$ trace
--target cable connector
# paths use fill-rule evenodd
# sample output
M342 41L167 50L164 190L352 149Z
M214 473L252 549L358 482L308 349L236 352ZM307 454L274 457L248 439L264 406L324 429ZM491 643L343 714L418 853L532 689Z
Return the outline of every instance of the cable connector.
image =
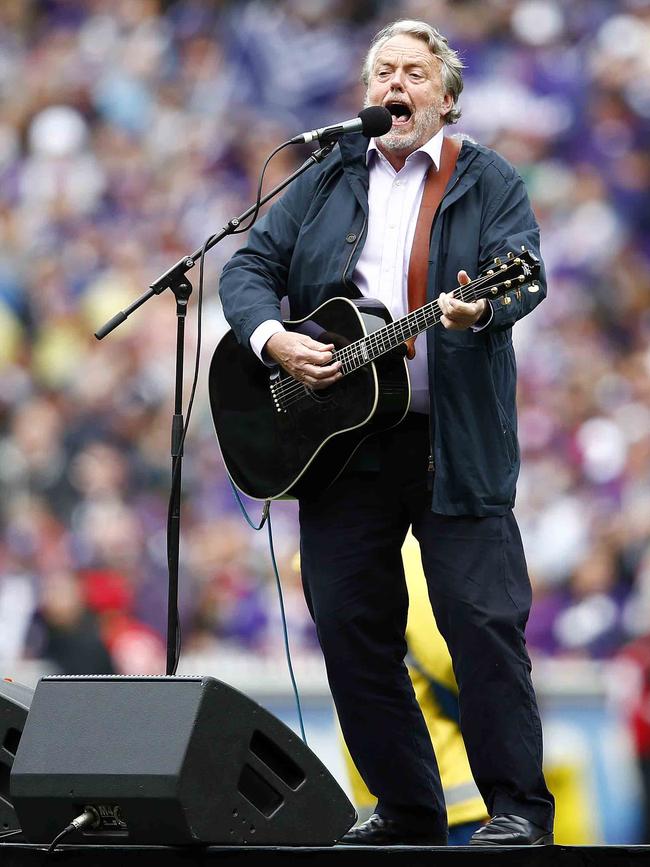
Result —
M97 827L100 823L100 817L97 811L94 807L88 806L90 807L86 807L85 811L74 819L71 824L76 830L80 830L88 825Z
M48 849L48 854L52 853L62 840L70 834L89 826L96 827L100 824L100 816L95 808L89 806L57 835Z
M253 530L257 531L261 530L269 518L272 500L270 499L265 500L259 525L254 524L250 517L235 485L229 477L229 481L234 495L244 518L248 524Z

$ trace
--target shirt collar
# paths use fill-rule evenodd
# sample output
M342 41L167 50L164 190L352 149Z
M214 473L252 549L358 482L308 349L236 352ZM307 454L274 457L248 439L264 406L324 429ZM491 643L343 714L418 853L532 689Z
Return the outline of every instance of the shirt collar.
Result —
M444 137L444 125L438 132L414 153L422 152L428 155L431 160L438 171L440 167L442 146ZM380 153L374 138L369 140L366 156L366 161L369 166L371 157L372 152ZM408 155L407 162L410 159L412 155Z

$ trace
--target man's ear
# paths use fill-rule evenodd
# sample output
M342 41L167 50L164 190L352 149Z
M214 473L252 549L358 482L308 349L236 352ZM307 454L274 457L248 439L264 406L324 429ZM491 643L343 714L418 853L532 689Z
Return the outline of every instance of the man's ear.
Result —
M452 94L448 93L444 96L443 100L440 113L443 117L450 112L453 106L453 99Z

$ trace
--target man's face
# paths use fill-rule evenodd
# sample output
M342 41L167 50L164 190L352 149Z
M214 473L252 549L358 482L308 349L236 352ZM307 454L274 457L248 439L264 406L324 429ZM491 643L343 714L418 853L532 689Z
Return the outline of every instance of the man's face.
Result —
M441 61L430 52L427 45L416 37L406 34L400 34L386 42L377 54L371 74L366 97L366 105L382 105L389 109L393 117L393 125L390 131L377 141L383 149L405 156L415 151L430 139L442 126L444 116L452 107L452 97L444 92L441 75Z

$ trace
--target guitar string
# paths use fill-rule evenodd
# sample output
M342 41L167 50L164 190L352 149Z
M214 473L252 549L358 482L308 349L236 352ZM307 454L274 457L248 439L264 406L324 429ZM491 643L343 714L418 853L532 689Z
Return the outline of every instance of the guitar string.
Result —
M341 368L345 376L359 369L391 349L397 347L390 346L391 336L386 338L389 346L385 346L385 338L367 340L369 350L367 359L360 358L357 352L349 353L342 365L349 365L349 369ZM292 386L282 391L283 409L291 406L298 401L311 396L314 390L303 384L292 380ZM436 309L433 313L433 318L429 324L434 325L441 320ZM403 334L396 345L398 346L412 335L408 334ZM423 321L426 326L429 317L424 316ZM397 332L392 337L397 337ZM373 336L367 335L368 339Z
M359 353L353 349L360 341L354 343L335 351L333 361L342 361L342 374L347 375L390 349L391 338L397 338L397 329L394 329L394 333L383 338L378 338L374 332L364 337L368 350L368 359L360 359ZM313 389L288 376L282 388L278 388L273 392L275 397L283 402L283 408L291 405L297 401L294 400L310 396ZM402 338L398 340L396 346L402 343L411 336L403 333ZM431 324L436 324L436 313L434 310L434 319ZM387 348L384 344L385 340L389 344ZM426 315L423 321L426 325ZM347 364L350 369L344 369ZM404 326L399 326L402 331ZM361 364L355 363L361 360ZM293 401L288 399L294 397ZM387 328L394 323L390 323Z
M358 352L353 348L365 341L370 351L385 348L381 345L386 339L390 344L391 338L397 337L397 326L400 320L388 324L378 331L388 331L392 326L393 334L388 334L380 339L377 332L372 332L354 343L335 351L333 360L342 361L342 366L359 360ZM274 390L274 395L281 399L290 397L297 394L309 396L309 387L289 376L282 386ZM404 333L406 324L405 320L409 318L417 320L418 315L422 316L425 325L427 321L427 314L421 313L424 307L402 318L403 324L399 326L403 333L398 345L410 336ZM428 304L434 317L432 324L436 324L435 317L439 311L437 300ZM358 368L354 367L343 373L347 374ZM460 300L465 300L461 290Z
M399 340L397 346L413 334L405 335L404 329L410 319L417 322L418 315L422 318L425 328L437 324L440 310L436 300L398 320L390 323L386 326L335 352L335 360L340 360L343 356L343 364L352 364L351 370L344 370L344 376L375 359L360 357L358 349L363 342L371 351L378 350L380 355L387 351L384 344L385 339L389 342L397 336L397 325L402 331L403 340ZM311 397L314 390L292 378L288 378L282 388L278 388L273 394L282 401L281 409L286 408L303 399ZM477 296L476 291L495 278L493 274L480 277L463 287L458 287L460 300L466 301L465 296L471 289L475 300ZM507 278L507 270L518 263L512 261L499 274ZM378 332L386 332L386 337L378 337ZM496 287L503 285L506 281L496 283ZM426 322L433 314L433 322Z
M437 324L441 312L436 300L394 322L335 352L335 360L342 360L344 376L378 357L374 354L379 349L378 356L391 349L390 342L397 337L398 328L403 332L397 345L412 336L404 331L411 321L417 324L419 316L425 328ZM297 401L311 396L313 389L289 377L283 387L274 391L274 396L283 401L283 408L293 405ZM460 288L458 297L464 301L467 293L471 290L476 300L476 290L483 288L480 284L492 281L494 275L486 275ZM358 350L363 342L373 357L367 358L360 358ZM344 369L345 364L353 364L349 370ZM500 274L507 277L505 268ZM506 281L502 281L495 286L501 286ZM379 332L384 332L385 336L379 337ZM424 329L416 329L417 333ZM387 341L389 346L384 346ZM432 322L428 321L432 317Z
M398 326L402 333L400 342L414 335L405 330L410 328L412 322L418 323L418 317L421 317L424 328L416 328L416 334L433 324L437 324L435 317L440 311L436 300L386 326L335 352L336 360L342 359L343 363L359 361L359 349L363 343L369 348L374 349L379 348L383 351L387 351L384 342L389 342L397 336ZM494 279L494 274L485 274L463 287L458 287L460 300L466 301L465 294L471 290L481 290L485 283L489 283ZM512 259L500 270L500 275L508 279L508 269L521 263ZM427 323L427 318L433 314L434 319L431 323ZM363 358L362 364L367 363L368 359ZM475 300L478 292L473 292ZM383 332L386 336L378 336Z
M347 346L335 351L333 360L342 362L342 369L345 376L374 359L361 357L359 351L363 343L371 356L377 357L374 353L382 354L392 348L390 344L398 335L398 330L402 332L398 345L414 335L409 333L411 324L424 325L424 329L416 328L416 334L437 323L440 312L439 306L436 300L373 332ZM274 397L283 401L283 408L291 405L300 399L310 397L313 389L290 377L280 387L274 390ZM475 300L479 297L476 293L494 278L494 274L485 274L463 287L456 287L459 294L454 296L465 302L468 293L473 294ZM507 278L496 285L497 288L505 283L508 278L507 272L512 267L519 264L514 260L509 260L505 268L500 268L499 275ZM346 364L353 366L348 370L343 369ZM427 321L433 317L432 322Z
M359 366L359 350L363 345L372 352L379 349L381 354L391 348L390 344L398 335L401 329L401 338L398 343L402 342L410 337L415 336L411 332L412 324L416 323L416 334L428 327L437 324L436 317L439 312L437 303L435 301L376 331L366 335L361 339L335 352L335 360L341 361L345 373L350 373ZM492 281L494 274L483 275L460 289L459 296L464 301L466 292L474 289L481 290L483 284ZM295 391L293 385L297 380L291 379L278 391L280 397L287 396ZM501 275L507 278L507 271L514 265L521 264L513 260L500 271ZM362 365L374 359L364 357L360 360ZM304 391L307 387L303 383L298 383L299 390ZM351 370L345 370L345 365L352 365ZM427 321L433 314L433 321Z

